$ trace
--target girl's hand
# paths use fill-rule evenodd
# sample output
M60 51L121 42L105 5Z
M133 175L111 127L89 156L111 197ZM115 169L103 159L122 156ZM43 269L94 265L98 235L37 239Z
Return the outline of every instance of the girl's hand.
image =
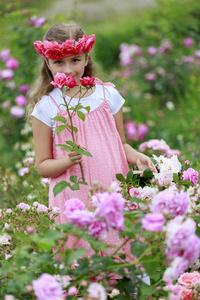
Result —
M68 154L68 156L73 166L74 165L81 163L83 159L81 154L79 154L74 151L70 151Z
M153 173L157 173L157 171L154 164L153 163L149 157L139 152L138 152L136 157L135 159L135 163L139 170L143 172L146 168L149 168Z

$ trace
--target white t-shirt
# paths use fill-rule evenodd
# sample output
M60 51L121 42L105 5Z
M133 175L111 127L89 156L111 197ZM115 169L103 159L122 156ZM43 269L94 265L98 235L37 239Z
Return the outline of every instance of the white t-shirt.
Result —
M54 133L56 125L56 121L52 120L58 113L58 108L50 97L45 95L41 99L35 106L33 111L31 115L38 119L48 126L52 128L52 136ZM104 86L105 92L106 100L110 107L112 115L115 115L120 109L123 105L125 101L124 99L114 87L110 86ZM104 101L104 97L103 86L99 84L95 84L95 91L89 96L85 98L81 98L80 104L84 107L90 106L90 111L95 109ZM61 109L65 109L64 103L61 90L59 88L55 88L50 94ZM78 103L78 98L73 98L70 103L69 107L73 107ZM70 97L66 96L66 101L69 103ZM82 113L87 113L86 109L81 109Z

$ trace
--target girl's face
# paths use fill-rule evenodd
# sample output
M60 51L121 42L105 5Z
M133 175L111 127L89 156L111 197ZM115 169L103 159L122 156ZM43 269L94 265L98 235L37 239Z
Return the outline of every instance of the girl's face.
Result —
M48 59L47 62L48 67L51 71L53 76L55 76L59 71L59 73L63 73L67 76L69 75L73 76L78 84L79 84L79 81L82 77L84 73L85 67L88 63L88 55L84 53L81 53L83 54L64 57L63 56L60 60L56 60Z

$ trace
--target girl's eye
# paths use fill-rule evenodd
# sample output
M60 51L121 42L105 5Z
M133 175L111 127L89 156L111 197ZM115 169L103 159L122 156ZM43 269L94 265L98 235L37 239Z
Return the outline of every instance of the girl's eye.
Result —
M59 60L54 63L56 64L61 64L62 62L63 61Z
M79 59L75 58L74 57L73 62L75 62L75 63L79 61Z

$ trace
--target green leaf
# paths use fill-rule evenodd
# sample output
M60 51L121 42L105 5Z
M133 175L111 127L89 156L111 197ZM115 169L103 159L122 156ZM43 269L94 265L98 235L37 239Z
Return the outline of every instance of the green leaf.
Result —
M76 249L71 252L68 256L68 264L72 264L75 260L81 259L79 258L84 256L83 255L88 251L86 249L80 248L78 249Z
M66 145L60 144L56 144L53 146L61 146L62 148L61 149L68 152L73 148L71 147Z
M148 168L146 168L143 173L143 178L146 179L152 179L153 177L153 172Z
M179 184L186 186L189 186L194 185L191 181L187 180L182 180L184 181L180 181Z
M40 238L38 242L37 243L38 246L42 249L50 250L51 249L56 246L56 245L55 241L50 238Z
M77 176L73 175L71 176L70 177L70 181L74 183L77 183Z
M67 122L66 118L62 116L54 116L56 117L52 118L52 120L61 121L59 122L66 123Z
M80 104L78 104L75 109L75 111L79 110L83 108L85 108Z
M71 185L70 184L70 183L65 181L61 181L55 185L53 189L54 196L55 196L61 192L66 188Z
M89 113L90 111L90 106L88 106L83 108Z
M174 173L173 174L173 180L176 184L179 180L179 178L178 174Z
M78 129L75 127L68 124L67 123L67 127L72 131L76 133L78 132Z
M75 148L75 152L80 153L78 154L85 155L91 157L93 156L89 153L91 152L86 151L81 148L77 148L76 150Z
M138 257L147 249L147 245L144 244L144 243L137 241L135 241L131 243L131 252L134 256Z
M126 179L127 177L128 182L129 181L133 178L133 171L131 169L127 174Z
M65 141L65 143L73 147L75 146L75 143L72 141Z
M59 125L56 129L56 134L59 135L62 131L66 129L67 126L65 125Z
M87 184L87 182L83 181L79 181L78 184L88 185Z
M120 182L124 182L126 180L123 175L118 173L117 175L116 173L116 179L120 181Z
M85 114L83 112L79 111L77 111L77 114L79 118L83 121L85 121Z
M74 191L76 190L80 190L79 184L75 184L71 186L70 185L70 189Z

